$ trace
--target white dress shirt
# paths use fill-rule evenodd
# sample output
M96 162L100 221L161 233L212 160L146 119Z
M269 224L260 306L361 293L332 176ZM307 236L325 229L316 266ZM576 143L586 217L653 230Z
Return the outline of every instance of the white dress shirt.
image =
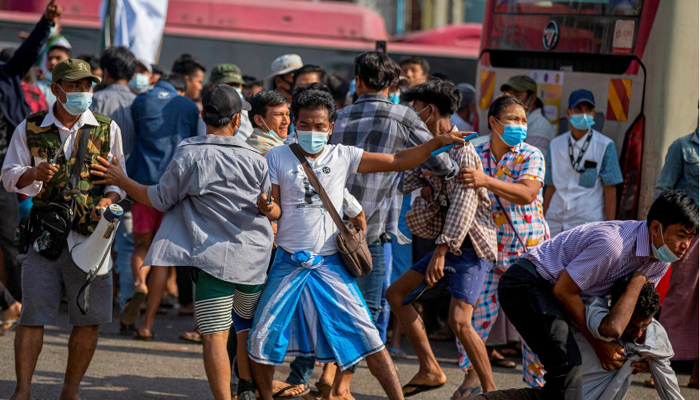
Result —
M16 186L23 173L32 167L32 158L26 137L26 119L15 128L0 175L1 175L4 188L9 192L15 192L24 194L28 196L36 196L41 190L44 182L36 181L22 188ZM78 131L85 125L95 126L99 125L91 111L85 111L70 129L64 126L54 115L54 106L50 108L40 126L47 127L54 124L58 129L62 143L60 152L64 153L66 160L71 157ZM112 120L110 127L110 152L107 160L111 162L113 157L117 157L122 168L126 172L120 127ZM104 194L111 192L117 193L122 200L127 194L118 186L105 186ZM69 244L84 240L83 236L72 230L69 239ZM43 161L49 161L45 158L34 157L34 166Z

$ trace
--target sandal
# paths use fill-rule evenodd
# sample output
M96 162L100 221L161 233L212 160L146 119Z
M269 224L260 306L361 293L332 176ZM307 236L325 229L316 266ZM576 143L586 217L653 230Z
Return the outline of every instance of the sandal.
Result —
M13 319L11 320L7 320L2 322L2 325L0 325L0 336L3 336L8 332L14 331L17 327L18 321L17 319ZM8 326L4 329L3 326Z
M189 331L183 333L179 335L179 339L184 341L196 343L200 344L202 343L202 339L200 335L197 331Z
M405 385L404 384L403 389L416 389L408 393L404 393L404 398L410 397L418 394L442 388L446 384L444 383L438 385L434 385L414 384L409 383Z
M137 291L126 301L125 306L120 319L121 323L125 325L125 326L134 325L138 319L141 310L141 306L146 297L147 293L143 291Z
M500 359L491 359L489 360L492 367L498 367L512 369L517 367L516 363L512 361L502 358Z
M304 391L298 394L294 395L282 396L282 392L283 393L290 389L294 388L299 385L295 384L290 384L272 395L273 399L285 400L286 399L292 399L296 398L301 397L310 393L310 389L309 389L308 385L304 385Z
M396 349L389 347L388 350L390 354L391 357L397 359L405 359L408 357L407 356L406 352L400 349Z
M155 334L151 334L150 336L142 336L138 331L134 332L134 337L136 340L147 341L153 341L156 336Z
M465 398L470 398L475 397L481 393L482 389L481 385L479 385L475 387L470 387L462 388L461 386L457 388L457 393L458 391L460 395L458 399L455 399L454 396L449 399L452 400L459 400ZM467 391L469 391L469 395L468 396L464 396Z

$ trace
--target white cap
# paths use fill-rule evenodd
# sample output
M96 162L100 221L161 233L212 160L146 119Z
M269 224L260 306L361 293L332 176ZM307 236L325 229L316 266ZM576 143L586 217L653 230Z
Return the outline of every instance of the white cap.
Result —
M274 60L271 65L271 74L267 78L271 78L278 75L282 75L300 69L304 65L300 56L296 54L287 54L279 57Z
M148 71L149 75L152 75L152 67L150 63L144 59L142 58L136 58L137 63L142 65L144 69L145 69Z

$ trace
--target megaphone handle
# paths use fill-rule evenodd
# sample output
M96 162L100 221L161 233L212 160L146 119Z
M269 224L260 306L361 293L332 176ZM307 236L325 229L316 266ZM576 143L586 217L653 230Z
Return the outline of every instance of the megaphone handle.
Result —
M82 286L79 291L76 299L76 303L82 315L86 315L89 310L89 293L88 288L91 283L96 278L100 268L106 257L110 254L111 248L115 238L115 236L112 236L110 243L97 266L92 269L88 273L88 277L86 281ZM83 292L85 292L84 303L84 309L80 303L80 299Z

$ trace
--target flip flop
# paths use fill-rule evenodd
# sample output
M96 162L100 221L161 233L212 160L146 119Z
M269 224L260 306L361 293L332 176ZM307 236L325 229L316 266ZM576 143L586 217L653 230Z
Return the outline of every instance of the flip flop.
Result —
M407 355L404 350L398 349L399 350L389 347L388 350L392 358L400 359L404 359L407 358Z
M122 324L127 326L135 324L138 319L140 312L141 306L146 297L147 293L142 291L136 291L132 296L126 303L120 319Z
M277 399L281 400L298 398L310 393L310 390L307 385L304 385L304 391L300 393L295 395L281 396L281 394L288 390L298 386L297 384L292 384L290 385L285 387L280 390L274 394L272 395L273 399Z
M514 362L504 358L502 359L489 359L491 366L496 367L506 368L509 369L516 368L517 364Z
M317 389L321 395L322 398L327 399L329 396L332 389L332 384L331 384L327 382L319 381L315 383L316 390Z
M12 320L3 321L1 325L5 325L9 324L9 327L8 327L4 329L0 330L0 336L4 336L7 332L10 332L16 330L18 323L18 321L19 320L16 319Z
M463 389L461 386L456 389L460 393L460 397L457 399L454 398L454 396L449 399L451 400L459 400L465 398L464 395L467 391L469 391L469 395L465 397L467 398L471 398L475 397L481 393L482 389L481 385L479 385L475 387L467 387Z
M136 340L147 341L153 341L156 336L155 334L151 334L150 336L142 336L138 331L134 332L134 337Z
M415 388L415 390L409 393L404 393L405 398L414 396L420 393L426 392L439 389L443 387L445 383L437 385L433 385L413 384L409 383L409 384L404 385L402 389L406 389Z
M196 343L201 344L202 342L201 335L200 335L196 332L192 331L188 331L190 332L185 332L179 335L179 339L184 341Z

